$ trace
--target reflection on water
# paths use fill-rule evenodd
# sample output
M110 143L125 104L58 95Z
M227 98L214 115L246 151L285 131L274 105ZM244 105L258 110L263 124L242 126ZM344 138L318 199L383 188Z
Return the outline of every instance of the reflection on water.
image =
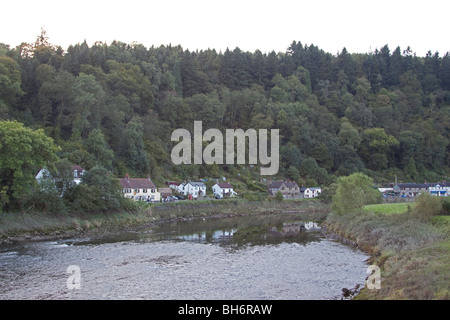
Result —
M364 284L367 256L360 252L324 238L314 223L304 222L295 215L276 215L184 222L162 225L149 228L143 226L130 231L93 239L69 239L58 241L26 242L0 247L0 299L340 299L341 288ZM68 290L66 268L71 265L78 265L81 271L82 282L80 290Z

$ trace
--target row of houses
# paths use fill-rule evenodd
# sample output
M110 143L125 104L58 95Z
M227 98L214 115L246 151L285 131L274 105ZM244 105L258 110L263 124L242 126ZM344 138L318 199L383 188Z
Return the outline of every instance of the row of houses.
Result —
M124 197L132 199L136 201L158 202L171 197L174 193L182 195L190 199L196 199L207 196L207 187L205 183L201 181L188 181L181 183L173 181L166 181L166 187L159 188L151 181L150 177L144 178L130 178L127 173L124 178L119 179ZM293 181L280 180L271 182L268 186L267 190L270 196L274 196L280 191L285 199L315 198L322 192L320 187L299 187L297 183ZM238 196L231 184L227 182L218 182L212 186L212 193L215 198L220 199ZM75 165L72 167L74 183L79 184L85 171L82 167ZM38 182L50 177L50 173L44 167L36 176Z
M295 181L290 181L281 180L272 182L268 186L268 191L269 195L274 197L279 192L281 192L284 198L289 199L314 198L320 195L322 191L320 187L299 187Z
M399 197L415 197L421 194L428 193L434 196L446 197L450 196L450 182L428 183L424 183L400 183L390 187L378 188L381 193L386 197L392 196Z
M195 199L199 197L206 196L207 190L205 183L198 181L189 181L182 183L171 181L165 183L173 190L185 196L191 197ZM233 197L238 195L234 190L233 186L229 183L225 182L218 182L212 186L212 190L214 197L219 199Z
M174 192L187 197L191 200L207 196L207 187L202 181L190 181L182 183L174 182L170 181L166 182L167 188L161 188L158 190L149 177L148 179L129 178L128 175L124 178L120 179L120 183L123 189L124 196L128 198L141 201L158 202L171 196ZM232 185L228 183L217 183L212 186L212 191L215 198L220 199L237 196Z

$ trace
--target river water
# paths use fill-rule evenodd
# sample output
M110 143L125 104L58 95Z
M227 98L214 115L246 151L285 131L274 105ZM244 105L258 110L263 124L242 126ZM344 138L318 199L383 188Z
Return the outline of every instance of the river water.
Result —
M363 286L367 275L366 254L337 242L328 239L319 232L312 229L305 231L297 215L258 216L187 222L140 228L93 238L76 238L51 241L37 241L19 242L0 246L0 299L208 299L252 299L256 300L283 299L341 299L342 288L353 288L358 284Z

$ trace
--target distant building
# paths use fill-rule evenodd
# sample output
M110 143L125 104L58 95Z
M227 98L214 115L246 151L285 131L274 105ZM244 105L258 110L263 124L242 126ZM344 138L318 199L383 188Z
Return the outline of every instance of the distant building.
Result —
M182 194L186 196L187 196L191 195L194 199L198 198L200 196L206 196L206 185L202 182L196 182L190 181L188 182L182 183L177 187L177 191Z
M306 198L314 198L319 196L320 195L322 191L320 187L308 187L306 188L302 188L301 191L303 193L303 197Z
M435 186L429 187L429 193L434 196L445 197L446 197L450 196L450 183L444 182L442 183L436 184Z
M173 190L177 191L177 189L180 184L179 182L171 181L166 181L165 184L170 188Z
M297 183L295 182L289 181L285 181L279 180L281 181L275 181L271 183L268 187L268 191L269 195L274 196L280 191L283 195L284 198L289 199L297 199L301 198L300 189Z
M224 198L233 197L237 195L236 191L235 193L231 184L227 183L216 183L216 184L212 186L213 193L216 198L220 198L220 199Z
M42 181L48 179L53 180L51 181L56 182L56 180L51 174L46 167L44 167L36 174L35 178L39 184L42 184ZM85 173L85 169L78 165L73 165L72 168L73 178L73 182L78 185L80 182L81 184L82 177Z
M419 183L399 183L394 187L394 191L398 196L403 197L415 197L423 193L427 193L430 186L434 185L435 184Z
M72 168L74 178L74 182L77 184L79 184L81 181L83 174L84 176L85 170L83 168L78 165L74 165Z
M153 183L150 178L144 179L146 178L129 178L127 173L125 178L120 178L120 183L123 189L124 197L132 199L136 201L159 202L161 197L160 193L158 192L156 187Z
M161 197L162 198L164 199L172 195L173 193L172 189L169 187L165 187L167 188L159 188L158 191L160 193Z

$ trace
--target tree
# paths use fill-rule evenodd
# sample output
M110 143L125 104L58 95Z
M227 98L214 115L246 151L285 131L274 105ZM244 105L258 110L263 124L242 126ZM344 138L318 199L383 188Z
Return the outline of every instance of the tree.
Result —
M89 135L85 142L86 149L94 158L96 163L110 170L112 169L112 163L114 158L114 154L107 143L103 134L100 129L94 129Z
M281 191L278 191L275 196L276 201L280 202L283 201L284 197Z
M368 167L374 170L379 170L384 169L388 166L389 157L393 155L393 148L398 146L399 144L398 140L394 136L386 134L384 128L371 128L365 130L362 139L358 152L366 163Z
M364 205L377 203L381 202L381 194L374 186L373 179L359 172L347 176L338 178L336 192L332 200L332 208L335 213L340 214L346 214L362 209Z
M11 107L13 107L18 97L22 96L24 93L21 88L21 73L16 61L9 57L0 55L0 118L6 118L8 112Z
M343 145L347 145L355 149L357 149L361 142L361 139L359 135L358 130L353 127L351 123L347 121L343 121L340 128L338 136L340 140Z
M404 171L406 175L409 179L414 180L417 176L417 171L415 162L414 158L411 157L407 166L405 167Z
M142 174L148 173L149 166L149 162L145 150L145 148L142 136L143 136L143 124L141 118L137 117L133 117L127 125L123 133L122 139L119 144L119 155L123 158L125 163L127 167L136 172Z
M26 199L32 192L33 188L36 184L35 176L42 167L46 165L49 166L58 159L56 153L61 149L53 143L53 139L45 135L43 129L33 130L16 121L0 121L0 189L2 192L2 207L7 210L22 205Z

